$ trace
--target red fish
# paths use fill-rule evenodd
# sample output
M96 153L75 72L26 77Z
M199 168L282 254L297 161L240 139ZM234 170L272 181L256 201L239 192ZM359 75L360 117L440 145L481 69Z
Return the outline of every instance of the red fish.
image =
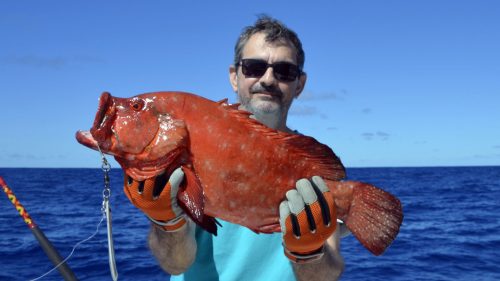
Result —
M403 217L401 203L396 197L369 184L353 181L344 181L345 170L340 160L329 147L318 142L314 138L297 134L289 134L268 128L250 117L250 113L238 109L238 105L229 105L227 101L215 102L193 94L178 92L156 92L128 98L116 98L107 93L102 94L93 127L87 132L80 131L75 135L80 143L94 149L98 146L105 153L113 155L128 176L139 181L163 174L168 176L176 167L182 167L186 177L186 182L178 195L179 204L194 221L212 233L216 232L215 217L245 226L256 232L268 233L281 231L279 221L279 203L285 199L285 193L295 187L296 180L317 175L324 179L334 198L337 217L345 222L347 227L362 244L374 254L379 255L392 243L398 233Z

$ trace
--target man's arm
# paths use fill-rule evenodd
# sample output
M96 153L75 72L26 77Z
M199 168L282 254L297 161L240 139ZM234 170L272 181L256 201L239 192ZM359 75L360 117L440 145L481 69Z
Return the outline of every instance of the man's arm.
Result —
M340 225L338 224L335 233L326 241L325 248L325 252L322 258L319 260L301 264L296 263L292 263L295 275L299 281L305 280L309 281L318 280L338 280L344 269L344 261L340 253Z
M149 239L148 243L151 251L156 258L163 270L173 275L177 275L186 271L191 265L195 259L197 248L197 244L194 235L195 224L188 219L186 224L181 228L174 232L167 232L154 225L152 225L149 235Z
M148 244L153 254L157 259L162 268L169 273L175 275L180 274L188 269L195 259L197 246L194 234L195 225L184 213L177 203L177 193L184 178L184 174L181 168L177 168L170 176L167 183L164 182L164 175L147 179L141 182L134 180L126 175L124 187L124 191L131 203L145 213L148 218L152 221L152 225L149 235ZM159 195L155 195L155 186L164 185Z

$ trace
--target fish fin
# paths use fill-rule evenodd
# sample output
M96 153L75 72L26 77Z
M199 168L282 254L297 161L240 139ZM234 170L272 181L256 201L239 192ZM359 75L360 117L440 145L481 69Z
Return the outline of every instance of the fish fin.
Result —
M238 110L238 109L240 105L240 103L237 103L233 104L227 104L223 105L229 108L234 110Z
M257 229L253 229L251 230L258 234L261 233L271 234L277 232L281 232L281 227L279 223L275 223L268 225L264 225L260 227Z
M340 159L335 154L331 148L319 142L315 139L311 137L299 134L292 134L269 128L258 121L250 117L252 114L246 111L231 108L227 110L240 122L246 125L250 130L255 131L269 138L275 139L276 141L281 143L290 153L294 153L309 163L311 163L312 170L310 175L302 175L305 177L311 177L315 175L321 175L324 179L333 180L331 181L338 180L345 178L345 169Z
M327 182L334 198L336 207L338 207L338 217L343 220L347 227L360 242L372 253L377 256L383 253L396 237L399 231L403 218L402 206L400 201L396 197L389 193L369 184L355 181L343 181L341 182Z
M228 98L225 98L217 102L216 103L220 105L227 105L228 101Z
M299 157L312 163L311 168L311 177L315 175L321 175L324 179L331 180L340 180L345 178L345 169L340 159L335 154L331 148L319 142L315 139L308 136L297 134L286 134L287 136L283 137L285 143L289 146L287 150L291 153L296 153Z
M226 98L217 102L216 103L227 108L228 109L234 110L238 110L240 103L236 103L232 104L228 103L228 99Z
M204 199L203 190L197 176L196 175L193 170L187 167L183 166L182 169L185 175L185 183L182 189L178 193L178 197L179 205L190 218L197 224L210 233L217 235L217 227L215 218L204 214Z

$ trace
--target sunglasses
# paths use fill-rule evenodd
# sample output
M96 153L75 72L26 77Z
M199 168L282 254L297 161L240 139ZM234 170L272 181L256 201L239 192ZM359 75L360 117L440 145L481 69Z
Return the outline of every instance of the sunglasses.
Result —
M242 69L242 72L246 77L259 78L263 76L269 67L272 67L274 77L278 80L288 82L294 81L302 72L298 66L294 64L287 62L277 62L270 64L263 60L257 59L243 59L235 66L241 65Z

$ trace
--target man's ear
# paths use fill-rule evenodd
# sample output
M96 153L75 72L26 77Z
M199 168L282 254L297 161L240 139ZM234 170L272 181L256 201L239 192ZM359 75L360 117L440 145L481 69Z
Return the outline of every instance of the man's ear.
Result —
M299 76L298 81L296 87L296 93L295 98L298 98L299 96L302 92L305 86L307 79L307 74L304 72Z
M238 90L237 72L237 67L233 66L235 65L230 65L229 70L229 77L230 83L234 92L237 92Z

